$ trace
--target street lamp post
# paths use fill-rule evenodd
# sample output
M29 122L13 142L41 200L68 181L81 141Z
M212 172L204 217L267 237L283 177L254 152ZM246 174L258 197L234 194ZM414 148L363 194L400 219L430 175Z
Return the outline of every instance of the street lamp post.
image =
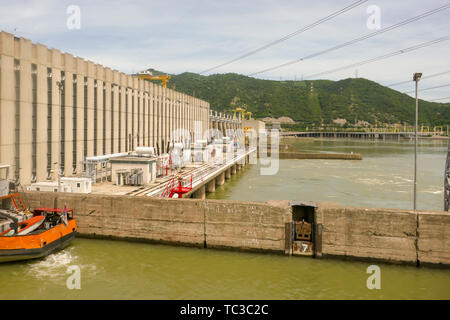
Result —
M414 210L418 209L417 208L417 155L418 133L418 83L422 75L422 73L414 73L413 77L413 81L415 81L415 97L416 101L415 116L415 140L414 159Z

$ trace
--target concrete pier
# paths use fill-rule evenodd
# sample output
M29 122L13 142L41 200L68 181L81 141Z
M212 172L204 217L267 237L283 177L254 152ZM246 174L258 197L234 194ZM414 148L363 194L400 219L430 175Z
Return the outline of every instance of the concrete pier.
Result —
M192 197L196 199L205 199L206 197L206 191L205 193L206 188L205 185L203 185L200 187L194 192Z
M213 193L215 192L216 180L217 179L213 179L207 183L206 186L206 191L209 193Z
M225 173L223 172L219 174L216 178L216 185L218 186L222 186L225 182Z
M225 177L227 180L231 178L231 168L228 168L225 172Z

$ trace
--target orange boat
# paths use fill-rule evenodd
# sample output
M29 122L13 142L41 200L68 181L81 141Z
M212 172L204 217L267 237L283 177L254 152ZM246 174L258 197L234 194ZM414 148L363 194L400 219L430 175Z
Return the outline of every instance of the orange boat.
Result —
M27 210L19 194L15 193L0 197L0 204L2 199L10 199L15 209L9 211L1 210L0 215L3 220L3 225L9 224L8 229L2 232L3 236L0 236L0 262L6 262L31 259L40 258L64 248L72 241L77 232L77 227L75 219L73 217L73 210L46 208L38 208L31 212ZM26 217L26 219L20 222L18 217ZM28 218L29 214L33 217Z

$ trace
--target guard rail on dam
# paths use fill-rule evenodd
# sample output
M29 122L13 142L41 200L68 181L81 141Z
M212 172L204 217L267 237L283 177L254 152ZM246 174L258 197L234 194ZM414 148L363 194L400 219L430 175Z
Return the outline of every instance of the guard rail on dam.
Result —
M280 201L254 202L219 200L171 199L125 196L26 191L22 197L31 208L42 207L64 207L73 208L81 236L142 241L213 248L261 251L292 255L304 255L318 258L323 257L334 257L419 265L450 266L450 215L445 212L419 211L392 209L347 207L336 204Z
M185 179L192 175L192 189L183 195L184 198L191 197L199 199L205 199L206 195L206 192L214 192L216 184L219 186L224 184L226 179L228 179L243 167L249 163L250 156L254 153L256 157L257 148L249 148L249 149L234 153L224 153L224 157L222 158L212 160L212 163L206 163L193 173L187 173ZM146 196L153 197L161 197L164 192L172 181L169 182L157 187L146 193ZM186 183L190 183L187 180Z

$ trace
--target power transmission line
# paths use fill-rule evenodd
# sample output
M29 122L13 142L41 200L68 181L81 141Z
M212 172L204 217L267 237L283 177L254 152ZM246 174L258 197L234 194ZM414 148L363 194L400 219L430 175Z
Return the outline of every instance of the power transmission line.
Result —
M200 72L199 74L203 74L232 63L245 58L270 47L287 40L297 35L315 27L335 17L360 5L369 0L361 0L355 2L348 6L325 17L315 22L285 36L260 47L249 52L241 55L233 59Z
M392 30L421 19L444 10L450 8L450 4L448 4L426 12L420 15L405 20L386 28L370 33L358 38L349 41L316 53L311 54L301 58L291 61L272 67L256 72L250 74L247 76L253 76L258 74L263 73L277 69L290 65L315 57L319 56L324 54L356 43L378 35Z
M440 98L431 100L428 101L432 102L441 100L450 99L450 95L449 97Z
M450 73L450 71L444 71L446 72L442 72L426 76L424 76L420 79L422 80L431 78L443 75ZM398 82L393 84L387 85L386 86L386 87L390 87L399 85L404 84L410 83L414 82L412 80L408 80L406 81Z
M412 51L432 45L441 42L446 41L450 39L450 35L448 35L443 37L430 41L422 43L418 45L410 47L390 53L377 57L352 64L342 67L329 70L311 75L307 76L307 78L313 78L322 75L332 73L350 68L356 67L373 62L389 58L394 56Z
M421 92L424 91L440 88L450 86L450 84L444 84L446 85L441 85L427 88L421 89L420 90ZM405 92L403 93L407 94L412 93L416 91L414 90Z

